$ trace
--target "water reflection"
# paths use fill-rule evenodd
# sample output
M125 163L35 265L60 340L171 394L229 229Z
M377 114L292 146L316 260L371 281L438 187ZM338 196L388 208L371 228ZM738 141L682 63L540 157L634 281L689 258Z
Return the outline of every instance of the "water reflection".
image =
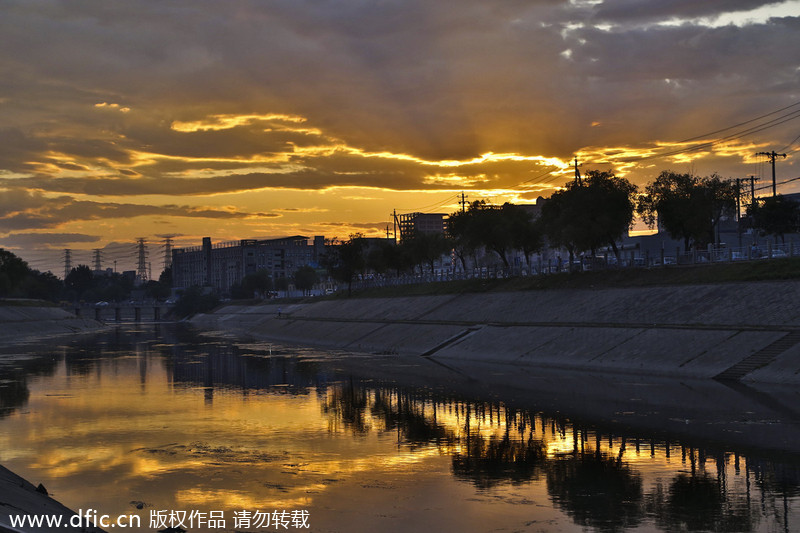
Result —
M95 339L83 338L58 346L30 346L0 363L0 459L9 467L49 487L70 506L85 508L92 505L107 512L130 512L129 501L142 501L159 508L226 509L285 506L308 508L319 525L332 530L407 530L408 522L396 519L414 513L427 524L440 522L468 532L499 528L583 530L791 531L800 508L800 471L796 454L775 458L771 454L615 427L497 400L485 401L439 387L406 386L389 379L371 379L340 367L341 355L197 336L182 329L119 330ZM376 364L363 356L356 363Z

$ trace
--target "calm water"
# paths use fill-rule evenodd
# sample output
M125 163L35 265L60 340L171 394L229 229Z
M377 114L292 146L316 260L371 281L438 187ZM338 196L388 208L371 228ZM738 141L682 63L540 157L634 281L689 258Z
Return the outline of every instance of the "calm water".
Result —
M748 444L747 419L736 420L738 430L720 429L721 439L707 439L710 421L700 433L660 431L657 416L665 416L663 426L690 427L690 421L649 412L637 420L635 408L615 411L618 423L560 407L531 404L516 392L484 384L454 372L453 384L444 378L450 370L423 359L347 355L206 336L166 328L122 329L97 337L7 348L0 362L0 463L36 484L42 482L53 496L74 509L94 508L110 515L141 515L141 531L152 531L151 518L156 511L221 512L226 526L215 531L255 531L242 512L307 511L308 531L369 532L436 531L800 531L800 460L791 449L779 452ZM797 421L760 420L771 427L797 427Z

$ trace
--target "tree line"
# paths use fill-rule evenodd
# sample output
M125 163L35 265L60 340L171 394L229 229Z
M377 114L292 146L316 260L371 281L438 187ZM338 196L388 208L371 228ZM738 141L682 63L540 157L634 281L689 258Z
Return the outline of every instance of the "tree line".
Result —
M71 270L63 281L50 272L43 272L30 268L26 262L8 250L0 249L0 298L26 298L53 301L64 301L73 302L122 301L130 299L135 287L134 278L117 273L107 273L97 274L86 265L79 265ZM151 280L139 287L147 298L164 299L169 297L171 289L171 269L166 269L161 275L158 281Z
M508 270L510 251L520 251L531 268L533 256L548 247L567 250L571 266L577 255L588 251L593 257L600 250L609 250L619 259L620 251L617 244L627 233L638 214L651 229L657 225L674 239L683 242L685 252L695 249L701 250L714 243L721 221L736 215L738 192L736 183L714 174L705 177L665 170L641 191L637 186L611 172L590 170L583 179L576 179L543 201L537 217L524 206L506 203L498 207L479 200L448 216L445 234L415 232L396 244L386 241L371 244L362 234L353 234L346 240L335 242L325 263L334 279L351 284L357 276L369 270L377 274L434 271L434 263L445 254L452 252L466 272L468 259L481 249L493 253ZM743 229L750 228L763 235L782 236L800 229L798 203L779 195L775 197L758 199L747 206Z
M452 253L466 272L469 258L476 260L478 251L493 253L508 270L510 251L520 251L531 268L533 256L548 247L567 250L571 265L578 254L588 252L593 256L601 250L609 250L619 258L617 244L630 228L637 213L651 228L657 224L673 238L684 242L684 250L703 249L714 242L721 220L735 214L739 192L734 182L715 175L703 177L666 170L640 192L638 187L610 172L591 170L584 177L571 182L542 202L537 216L525 206L508 203L498 206L476 201L449 215L445 233L417 232L404 237L397 245L391 240L367 239L361 234L354 234L345 240L332 239L322 263L332 277L351 286L353 280L366 272L400 275L407 272L434 273L435 264L443 255ZM43 273L29 268L25 262L9 251L0 249L0 297L17 297L75 301L119 301L129 298L134 281L119 274L95 275L87 265L81 265L71 271L63 281L49 272ZM761 234L782 237L800 229L800 211L797 203L781 195L754 200L747 207L743 226ZM311 289L319 280L317 270L307 265L288 278L272 279L266 270L250 274L231 289L232 297L249 298L276 290L286 290L290 282L303 291ZM149 296L156 299L168 297L172 277L165 271L158 281L150 281L144 288Z

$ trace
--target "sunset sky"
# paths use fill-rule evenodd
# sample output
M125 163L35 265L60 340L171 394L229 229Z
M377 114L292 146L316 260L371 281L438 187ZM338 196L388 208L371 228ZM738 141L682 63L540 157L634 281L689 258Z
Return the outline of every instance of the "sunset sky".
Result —
M104 248L104 267L133 268L136 237L147 238L154 276L161 270L163 236L173 234L177 245L198 245L203 235L218 241L299 234L347 237L348 233L384 234L392 211L454 212L461 191L471 200L528 202L550 194L572 176L571 162L577 155L583 170L612 169L642 186L664 169L735 178L756 174L766 186L771 178L769 166L756 152L776 150L789 156L778 161L778 182L800 176L800 1L698 0L169 0L0 0L0 245L17 253L36 268L63 275L62 248L73 249L73 263L91 263L91 249ZM779 186L779 192L800 192L800 180Z

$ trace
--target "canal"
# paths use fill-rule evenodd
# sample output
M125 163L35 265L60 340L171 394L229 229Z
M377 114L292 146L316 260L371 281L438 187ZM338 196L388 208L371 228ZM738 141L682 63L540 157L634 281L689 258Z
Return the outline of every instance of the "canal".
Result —
M126 531L152 531L178 525L189 531L245 531L392 532L429 530L472 532L505 531L800 531L800 417L796 391L613 376L568 374L510 367L448 366L425 358L338 353L194 332L179 326L128 325L96 335L3 347L0 357L0 463L37 485L40 481L55 498L71 508L140 517L140 526Z

